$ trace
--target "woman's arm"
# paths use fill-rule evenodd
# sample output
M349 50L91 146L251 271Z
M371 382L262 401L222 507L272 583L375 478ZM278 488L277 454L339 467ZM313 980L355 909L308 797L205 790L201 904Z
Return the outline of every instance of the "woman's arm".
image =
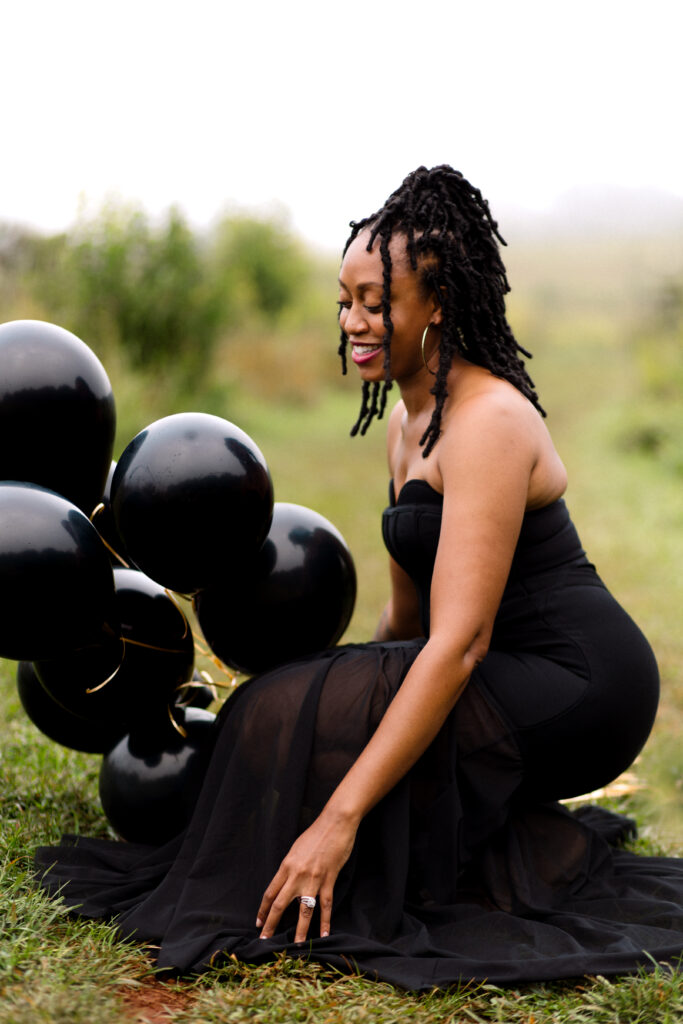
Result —
M329 933L334 883L353 846L358 825L366 813L405 775L435 737L475 668L486 654L494 621L508 575L526 505L530 479L537 457L537 433L519 410L519 404L504 395L470 399L458 413L439 443L439 465L444 487L443 518L431 589L431 628L429 641L419 654L367 746L335 790L318 818L295 842L263 897L257 920L263 938L273 934L282 913L297 895L320 895L321 934ZM302 906L295 941L305 940L312 913Z
M422 636L423 632L421 623L418 593L412 580L408 575L391 557L389 561L391 589L391 596L382 613L373 639L379 641L404 640Z

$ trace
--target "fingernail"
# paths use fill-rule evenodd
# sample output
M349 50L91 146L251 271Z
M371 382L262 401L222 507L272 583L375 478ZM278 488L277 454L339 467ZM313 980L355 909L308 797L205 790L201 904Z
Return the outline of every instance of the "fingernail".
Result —
M257 928L261 928L263 924L263 921L259 918L257 918L255 924L255 925Z
M259 937L260 940L265 940L269 937L263 934L262 933Z
M320 936L324 938L329 936L329 932L327 931L322 931Z

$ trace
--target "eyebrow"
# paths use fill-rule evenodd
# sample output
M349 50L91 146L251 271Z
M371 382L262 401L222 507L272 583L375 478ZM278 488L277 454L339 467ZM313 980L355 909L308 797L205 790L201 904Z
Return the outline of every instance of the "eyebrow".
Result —
M371 282L363 282L358 284L357 287L359 291L363 291L371 287L383 289L383 283L370 281ZM350 290L340 277L337 282L348 291Z

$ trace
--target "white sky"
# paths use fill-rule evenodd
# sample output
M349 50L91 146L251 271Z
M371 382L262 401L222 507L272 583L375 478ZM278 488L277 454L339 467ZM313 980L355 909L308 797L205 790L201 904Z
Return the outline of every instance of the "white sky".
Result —
M152 214L177 201L195 224L205 224L231 202L254 208L277 200L289 209L294 227L311 240L337 249L346 236L348 220L370 214L416 165L450 162L482 189L497 215L502 207L547 208L568 188L596 183L632 188L650 187L683 196L683 162L679 4L672 0L356 0L331 4L321 0L185 0L17 0L0 6L0 219L25 222L53 231L73 221L81 195L96 205L107 192L142 202Z

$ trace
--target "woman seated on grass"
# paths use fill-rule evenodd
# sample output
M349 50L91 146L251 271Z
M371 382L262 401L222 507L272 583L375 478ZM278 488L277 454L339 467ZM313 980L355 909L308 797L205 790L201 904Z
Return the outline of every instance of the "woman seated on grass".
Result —
M573 816L556 801L603 786L630 765L649 735L657 706L658 674L653 653L639 629L606 589L587 559L565 505L566 472L543 421L544 414L505 316L507 282L489 206L460 173L445 166L414 171L376 214L353 225L340 270L341 361L351 358L362 381L362 405L354 433L381 417L392 381L401 393L388 421L390 503L383 517L384 538L391 557L391 595L373 643L343 646L279 668L245 683L221 710L216 748L192 822L184 833L159 849L86 840L38 853L47 885L84 916L116 916L120 931L158 947L158 963L181 971L200 970L220 955L260 961L282 950L421 990L475 978L501 983L623 972L683 954L683 861L636 856L610 846L631 829L627 820L596 809Z

